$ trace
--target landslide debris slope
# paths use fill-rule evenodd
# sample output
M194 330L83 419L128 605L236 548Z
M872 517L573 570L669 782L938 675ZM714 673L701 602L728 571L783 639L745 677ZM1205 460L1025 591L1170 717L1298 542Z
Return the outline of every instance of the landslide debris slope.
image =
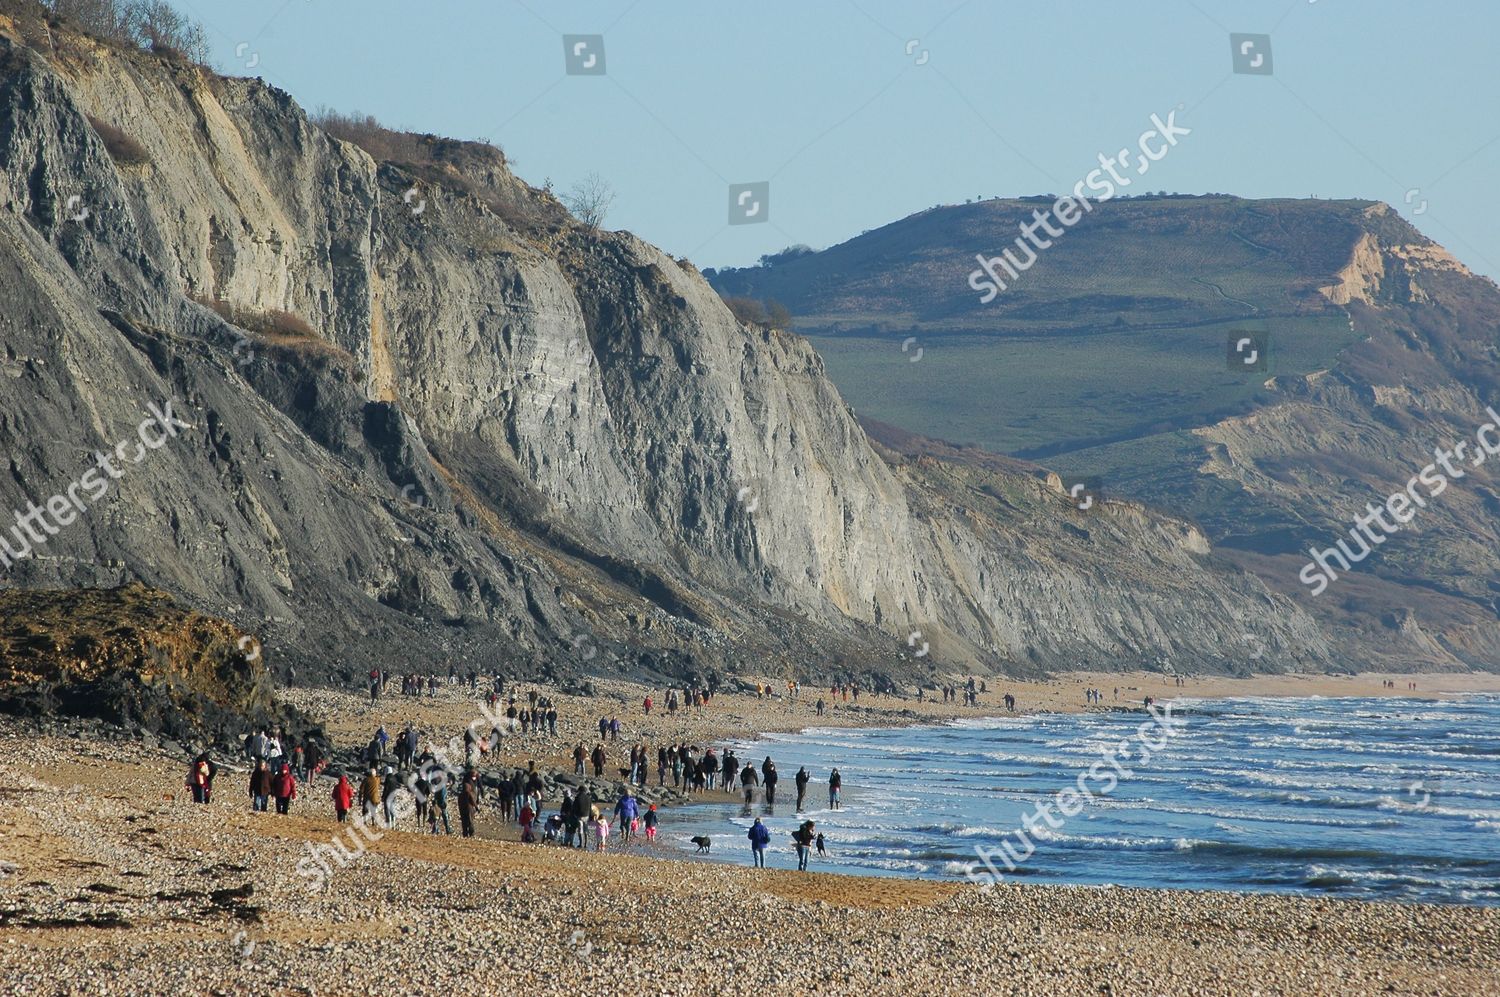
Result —
M274 702L272 679L253 640L229 623L177 606L169 595L135 584L110 590L0 590L0 713L41 718L60 716L90 718L185 739L216 739L226 747L245 724L301 726L304 720Z
M0 433L10 465L0 479L0 511L47 501L169 399L187 429L112 480L109 493L8 570L0 584L29 588L107 587L138 580L256 633L273 659L347 681L370 667L481 666L534 674L584 668L683 674L747 667L818 672L1028 671L1073 666L1326 667L1334 648L1293 602L1217 559L1194 527L1125 502L1074 509L1054 476L1015 462L976 473L874 447L804 338L738 323L696 269L625 232L591 231L511 172L497 148L421 136L384 161L317 128L287 94L256 79L226 79L176 58L117 49L6 0L0 23ZM1270 655L1243 640L1249 618Z

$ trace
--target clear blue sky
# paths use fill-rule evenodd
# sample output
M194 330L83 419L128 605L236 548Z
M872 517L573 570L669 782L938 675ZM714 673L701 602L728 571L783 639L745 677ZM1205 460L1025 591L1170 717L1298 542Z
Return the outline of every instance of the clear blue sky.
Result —
M798 241L821 248L938 203L1065 190L1097 165L1097 156L1135 143L1151 117L1184 105L1176 121L1193 129L1134 189L1272 196L1362 197L1387 201L1477 271L1500 277L1500 205L1491 179L1500 175L1500 81L1493 50L1500 33L1500 2L1468 0L1419 5L1406 0L968 0L764 0L751 4L676 0L176 0L206 26L217 65L231 74L262 75L304 104L371 113L392 126L493 141L505 149L522 178L563 190L592 171L603 175L618 193L606 227L628 229L701 267L739 265ZM769 223L728 226L728 183L771 181ZM1230 32L1270 34L1273 75L1232 74ZM606 76L566 75L563 33L604 35Z

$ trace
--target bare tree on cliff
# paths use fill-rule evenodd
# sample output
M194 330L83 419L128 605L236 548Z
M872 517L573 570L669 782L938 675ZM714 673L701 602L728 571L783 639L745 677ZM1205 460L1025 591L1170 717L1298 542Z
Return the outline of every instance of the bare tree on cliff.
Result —
M592 230L597 230L602 224L615 198L613 188L598 173L590 173L560 198L571 213Z

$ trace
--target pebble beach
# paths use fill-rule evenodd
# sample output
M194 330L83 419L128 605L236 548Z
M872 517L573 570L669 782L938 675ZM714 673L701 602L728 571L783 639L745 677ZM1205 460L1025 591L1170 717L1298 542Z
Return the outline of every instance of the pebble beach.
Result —
M985 891L967 884L714 866L687 856L583 852L506 840L493 813L481 813L477 839L388 830L315 892L296 866L309 844L327 843L340 830L327 805L327 780L315 784L286 816L249 811L243 774L226 760L210 806L194 806L183 799L181 758L167 747L96 737L87 729L42 732L19 721L0 720L0 800L0 992L36 994L223 993L325 994L392 989L425 995L513 988L627 988L660 994L909 992L934 986L985 994L1500 994L1500 910L1451 905L1399 904L1174 890L1009 885ZM812 724L804 716L799 705L742 694L719 696L702 715L634 717L629 737L711 739ZM461 727L474 704L450 689L424 704L385 700L372 709L343 693L298 690L289 697L323 717L336 741L368 736L370 720ZM582 739L601 711L626 710L642 690L612 682L579 699L547 691L560 705L559 744ZM861 712L840 705L826 722L888 726L935 722L958 707L861 696ZM539 740L505 746L517 758L558 754Z

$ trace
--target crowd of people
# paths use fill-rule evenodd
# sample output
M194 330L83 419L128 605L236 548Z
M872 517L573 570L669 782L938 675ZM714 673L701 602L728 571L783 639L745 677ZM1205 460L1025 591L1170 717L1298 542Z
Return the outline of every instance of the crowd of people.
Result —
M350 769L328 772L331 750L315 740L290 738L284 730L257 729L244 739L242 753L249 766L247 789L251 811L288 814L325 773L333 817L342 825L354 815L388 829L401 827L447 836L456 833L449 809L458 809L457 834L472 838L485 807L501 825L515 824L521 841L606 851L612 837L624 845L655 846L662 817L655 804L643 805L634 793L650 785L654 761L656 785L695 795L717 792L743 800L746 816L758 797L772 814L782 788L780 771L770 755L758 761L738 757L733 747L699 746L685 741L653 745L636 736L624 752L625 730L618 715L598 717L598 740L591 751L581 739L571 749L574 775L613 780L617 771L621 788L612 806L597 799L587 784L571 783L548 813L546 783L533 760L523 769L498 766L501 739L514 733L556 736L558 712L553 701L535 690L503 699L501 678L484 679L491 730L477 733L473 725L448 742L448 749L423 748L424 736L410 721L394 734L378 726ZM403 697L434 697L445 681L435 672L398 676L372 669L369 694L375 702L395 677ZM690 686L665 689L660 700L647 694L640 705L648 718L660 702L669 715L686 708L702 711L715 695L713 689ZM186 781L195 802L210 803L219 768L205 751L191 762ZM802 870L813 848L825 852L825 837L809 819L791 834ZM858 703L862 689L858 683L835 683L815 703L819 715L832 703ZM816 779L804 765L792 777L795 813L804 814ZM971 678L964 686L942 686L943 701L976 705L984 684ZM748 832L756 865L762 865L771 835L758 816ZM836 767L825 776L829 810L841 809L842 775ZM480 676L450 669L445 683L479 693ZM798 702L804 690L796 681L787 681L784 695L789 702ZM755 686L759 698L781 698L782 691L769 684ZM1015 697L1005 694L1006 709L1015 710ZM400 799L414 800L415 808L398 806ZM1090 690L1089 702L1097 702L1101 691ZM614 756L623 764L612 770Z

